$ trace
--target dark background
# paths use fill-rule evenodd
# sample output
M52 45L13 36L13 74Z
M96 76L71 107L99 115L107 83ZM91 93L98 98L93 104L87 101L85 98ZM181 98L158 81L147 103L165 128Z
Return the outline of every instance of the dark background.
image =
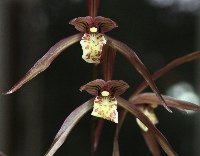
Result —
M0 111L1 115L0 126L0 151L4 151L7 155L24 156L37 156L45 154L66 117L77 107L92 97L88 93L79 91L79 87L92 80L92 75L93 65L84 62L81 57L82 53L81 46L77 43L66 50L56 58L48 69L29 82L12 95L0 95ZM152 73L159 69L174 59L194 51L198 49L198 12L199 2L194 0L192 1L166 1L146 0L101 0L99 10L99 15L110 18L116 22L119 26L106 34L125 43L134 50L149 70ZM0 40L1 45L0 74L0 92L5 92L13 85L31 68L33 64L47 52L50 47L63 38L77 33L77 29L67 23L74 18L88 15L85 3L85 0L21 0L19 1L15 0L5 1L1 0L1 22L0 29L1 33ZM175 110L171 114L161 107L155 110L159 120L158 129L163 133L177 153L182 156L197 156L200 154L199 143L199 125L200 117L198 113L187 115ZM91 117L89 112L76 126L60 149L54 154L61 156L67 155L71 156L80 155L87 156L90 152L90 137ZM121 156L147 156L151 155L143 139L139 129L135 122L135 118L129 113L126 118L119 137ZM179 82L184 82L189 84L194 88L194 92L198 90L199 83L198 78L197 62L188 63L171 71L158 80L156 83L161 93L165 94L169 87ZM121 96L127 99L134 90L143 80L143 78L121 54L117 53L117 59L113 79L122 80L126 81L131 87ZM113 138L115 131L116 124L106 121L98 149L96 155L100 156L103 155L108 156L112 155ZM152 91L149 88L145 91Z

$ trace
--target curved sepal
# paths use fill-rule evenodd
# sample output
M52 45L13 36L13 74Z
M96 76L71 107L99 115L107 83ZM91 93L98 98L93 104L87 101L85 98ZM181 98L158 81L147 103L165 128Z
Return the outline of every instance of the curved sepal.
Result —
M90 28L94 27L97 28L97 32L100 33L104 33L111 30L116 27L118 27L116 23L109 18L101 17L103 16L98 16L94 18L90 17L91 16L87 16L85 17L80 17L72 19L69 23L69 24L74 25L77 30L81 32L91 33L90 32Z
M153 156L161 156L160 150L157 142L153 132L151 131L144 132L142 129L141 132L149 149Z
M109 80L111 81L107 81L107 84L110 88L115 96L117 96L123 94L126 90L127 89L129 88L129 85L125 82L122 80Z
M101 33L104 33L109 31L113 29L114 28L118 27L116 23L109 18L107 18L100 16L98 16L94 18L94 22L98 25Z
M74 25L77 30L81 32L86 32L89 26L93 21L93 18L89 16L85 16L87 17L80 17L72 19L69 23L69 24Z
M168 107L166 103L162 97L153 80L152 79L150 74L147 69L138 57L134 51L125 44L121 42L109 37L105 35L104 35L107 41L107 44L113 48L117 50L129 60L134 66L137 70L144 78L155 93L162 103L165 108L170 112L172 112Z
M97 79L97 80L92 81L83 86L80 87L80 91L86 90L89 94L97 96L98 95L98 91L104 86L105 86L106 82L105 81L101 79Z
M92 108L93 104L94 98L86 102L74 110L66 119L61 127L59 131L55 137L51 146L45 155L46 156L53 156L54 154L64 142L71 131L78 121Z
M116 129L113 145L113 151L112 156L120 156L119 145L118 139L119 137L119 133L125 118L126 114L127 114L127 110L126 109L122 109L119 114L119 119L118 123L116 127Z
M38 60L30 70L26 73L24 77L13 86L8 92L2 94L10 94L14 92L18 89L24 84L33 78L38 74L44 71L58 55L62 52L67 48L77 42L81 40L81 37L84 35L81 33L74 35L63 39L57 43L52 47L51 48L42 58Z
M106 82L105 81L101 79L97 79L97 80L92 81L81 87L80 86L80 91L86 90L86 91L92 95L98 96L96 95L98 95L100 91L107 90L109 91L112 96L119 95L120 95L125 92L126 89L129 88L129 85L125 82L122 80L110 80Z
M171 146L168 142L167 140L163 135L151 122L139 109L138 107L127 101L120 97L116 97L117 101L118 101L118 105L119 105L131 113L146 125L149 129L150 130L153 132L156 138L156 139L166 153L171 156L177 156L177 153L173 150Z
M159 70L157 71L151 76L153 80L155 80L162 76L163 75L167 72L174 68L187 62L189 62L197 59L200 58L200 51L195 51L197 52L193 52L189 54L176 59L165 66ZM145 81L143 82L142 82L132 95L131 95L129 99L134 99L135 95L139 94L140 93L146 88L148 87L148 83Z
M189 110L200 111L200 106L193 104L193 103L181 100L178 100L174 98L167 96L162 95L162 96L166 102L167 102L169 107L171 107L175 108L184 112L186 112L186 110ZM153 104L160 105L160 102L154 93L144 93L137 95L135 98L130 100L134 105L138 104L138 105L146 103L144 104Z

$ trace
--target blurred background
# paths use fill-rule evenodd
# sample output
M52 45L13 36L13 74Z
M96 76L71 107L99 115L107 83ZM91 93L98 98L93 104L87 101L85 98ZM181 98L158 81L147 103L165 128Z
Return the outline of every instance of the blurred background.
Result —
M92 74L93 66L84 62L81 58L82 52L80 44L77 43L66 50L53 61L49 68L26 84L16 92L10 95L0 95L0 150L9 156L40 156L45 154L66 117L77 107L92 97L88 93L79 91L79 87L92 80ZM161 68L172 60L200 49L200 0L126 0L122 1L118 0L101 0L99 10L99 15L110 18L116 22L119 26L106 34L125 43L135 51L151 73ZM68 24L71 19L82 16L87 16L86 1L84 0L0 0L0 93L7 91L32 67L34 63L48 51L50 47L63 38L77 33L77 30L72 26ZM173 109L173 114L168 113L164 108L161 107L155 110L159 121L158 128L164 135L177 153L182 156L200 156L200 113L189 112L187 115ZM200 59L183 65L172 70L155 82L162 94L166 94L181 99L190 101L199 104L200 90ZM87 156L90 152L90 138L91 117L89 112L85 117L80 120L67 139L55 155L60 156L68 155L71 156L80 155ZM134 117L128 113L126 118L119 137L121 156L149 156L151 155L143 139ZM117 59L113 79L122 80L126 81L131 87L121 96L127 99L134 90L144 79L121 54L117 53ZM108 156L112 155L113 138L115 131L116 124L106 121L105 126L96 155L99 156L103 155ZM149 88L145 91L151 91ZM166 155L163 151L162 155Z

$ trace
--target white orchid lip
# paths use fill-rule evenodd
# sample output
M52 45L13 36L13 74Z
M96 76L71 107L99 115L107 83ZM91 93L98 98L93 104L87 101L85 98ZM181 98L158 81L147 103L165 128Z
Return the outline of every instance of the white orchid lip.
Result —
M90 33L92 34L85 33L80 42L80 43L82 47L83 53L82 57L86 62L91 63L100 63L100 59L102 51L103 45L107 44L106 43L106 40L104 36L102 34L98 33ZM91 29L91 31L95 31L95 27L89 28Z
M94 102L93 110L91 114L92 115L96 117L105 118L103 119L109 120L113 122L118 123L118 118L117 105L117 101L115 97L105 96L97 96L94 101ZM106 95L110 92L107 93L107 91L103 91Z
M102 51L103 46L106 44L106 40L104 36L103 35L104 33L109 31L116 27L118 27L116 23L110 19L109 18L105 18L101 16L96 16L98 17L93 18L89 16L85 16L87 17L80 17L72 19L69 23L75 26L75 28L81 32L85 33L80 42L81 45L83 50L83 54L82 57L86 62L91 63L96 63L96 64L100 63L100 59Z

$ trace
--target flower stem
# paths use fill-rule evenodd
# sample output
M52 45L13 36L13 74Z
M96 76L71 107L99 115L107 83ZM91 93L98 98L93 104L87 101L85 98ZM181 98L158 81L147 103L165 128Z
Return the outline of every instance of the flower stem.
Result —
M97 16L98 9L99 5L99 0L87 0L86 6L87 4L88 12L89 16L93 17L93 18Z
M115 62L116 50L107 45L106 45L103 47L102 54L100 61L101 69L102 77L104 81L112 80L113 73L114 69Z

